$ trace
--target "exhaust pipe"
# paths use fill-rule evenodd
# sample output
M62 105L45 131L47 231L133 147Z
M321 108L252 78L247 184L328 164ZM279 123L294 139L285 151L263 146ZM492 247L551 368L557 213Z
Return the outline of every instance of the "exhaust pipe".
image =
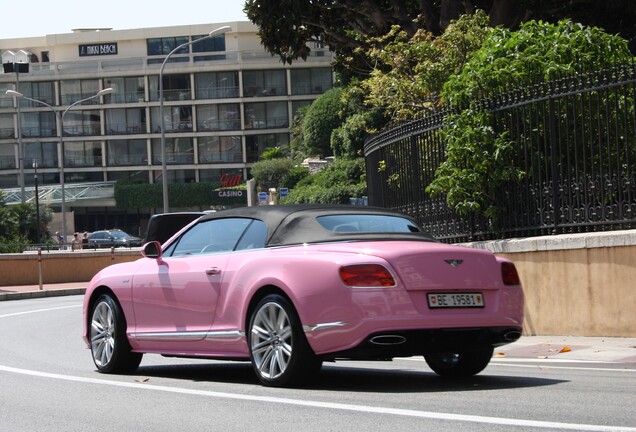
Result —
M370 343L377 345L386 346L393 345L397 345L405 343L408 340L404 337L399 335L379 335L381 336L376 336L370 339Z
M508 342L514 342L518 340L521 336L521 332L517 330L512 330L505 332L503 335L503 339Z

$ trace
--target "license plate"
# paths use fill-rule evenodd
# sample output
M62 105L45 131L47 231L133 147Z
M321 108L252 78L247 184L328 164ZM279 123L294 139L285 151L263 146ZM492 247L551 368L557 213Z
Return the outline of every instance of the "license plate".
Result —
M485 305L483 295L480 293L428 293L428 304L429 308L483 308Z

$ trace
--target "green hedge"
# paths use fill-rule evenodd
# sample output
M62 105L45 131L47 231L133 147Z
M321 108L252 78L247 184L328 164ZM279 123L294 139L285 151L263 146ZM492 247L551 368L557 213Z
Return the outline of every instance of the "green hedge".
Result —
M217 206L227 206L246 205L247 201L246 198L220 198L212 192L218 187L218 183L204 182L199 183L168 184L169 202L171 208L185 208ZM149 208L159 208L163 207L163 196L161 184L147 184L121 183L117 182L115 186L115 193L116 207L124 209ZM244 186L239 188L244 190Z

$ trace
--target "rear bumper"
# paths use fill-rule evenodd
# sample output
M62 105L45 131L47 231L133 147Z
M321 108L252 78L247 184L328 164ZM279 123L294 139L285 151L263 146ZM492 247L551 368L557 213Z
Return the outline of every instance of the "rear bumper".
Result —
M323 360L353 359L360 360L375 360L390 359L394 357L406 357L433 352L459 352L474 351L503 345L514 342L521 337L522 328L515 326L506 326L502 327L470 328L391 331L376 333L369 336L362 342L356 346L346 350L320 355Z

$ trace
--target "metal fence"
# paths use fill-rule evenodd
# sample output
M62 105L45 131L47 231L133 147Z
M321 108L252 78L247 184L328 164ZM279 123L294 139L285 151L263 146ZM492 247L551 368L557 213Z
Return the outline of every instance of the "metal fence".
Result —
M430 196L424 191L434 178L436 170L444 160L445 145L440 133L444 120L451 112L440 111L395 127L371 138L365 146L370 205L393 208L415 217L424 228L443 241L456 242L553 234L628 229L636 228L636 68L631 64L597 72L579 75L508 91L487 99L476 101L470 107L486 110L494 117L493 126L497 134L505 133L515 143L516 157L514 163L524 174L522 179L505 185L496 194L495 201L501 215L495 230L491 221L480 215L461 217L449 209L444 198Z

